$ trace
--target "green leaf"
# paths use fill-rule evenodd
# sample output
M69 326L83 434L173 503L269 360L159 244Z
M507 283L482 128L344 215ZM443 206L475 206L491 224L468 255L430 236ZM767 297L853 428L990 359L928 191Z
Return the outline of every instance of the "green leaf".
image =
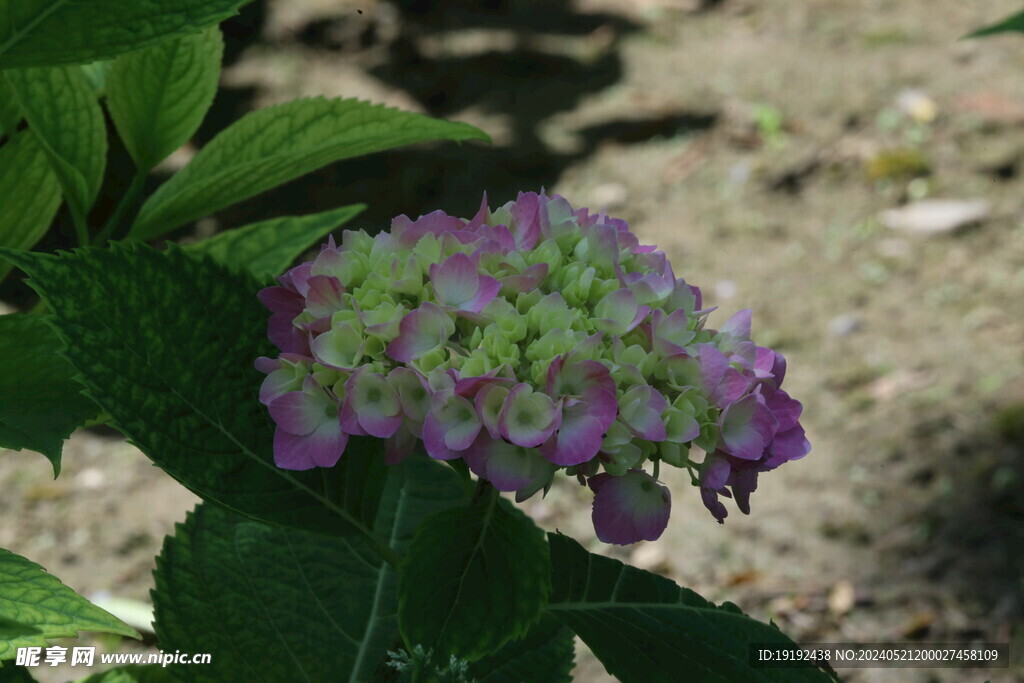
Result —
M0 683L36 683L36 680L29 671L27 667L19 666L15 666L9 663L5 667L0 661Z
M973 32L966 36L968 38L982 37L1005 32L1024 32L1024 12L1020 12L994 24L984 27Z
M61 203L61 192L59 183L51 168L45 152L31 132L23 131L13 135L0 149L0 195L5 203L0 214L0 246L18 249L30 249L46 234ZM0 261L0 282L6 277L12 266L4 261Z
M460 141L490 139L481 130L464 123L448 122L355 100L314 98L295 100L247 114L210 141L190 162L157 190L143 206L129 234L132 238L143 240L158 236L181 225L282 184L332 162L408 144L441 139Z
M56 334L44 321L43 316L15 313L0 317L0 448L27 449L41 453L51 461L55 477L60 473L62 442L78 427L98 414L99 408L81 392L81 386L74 378L76 372L70 363L60 355L61 344Z
M276 218L219 233L207 239L185 247L186 251L206 253L216 260L235 269L247 269L261 281L280 274L298 257L326 235L365 209L365 205L359 204L314 214Z
M79 679L75 683L162 683L180 680L172 670L156 664L150 665L126 665L95 674ZM203 669L207 665L193 665Z
M49 638L77 637L79 631L91 631L109 633L140 639L140 634L110 614L88 602L38 565L5 549L0 549L0 619L20 625L24 630L19 633L16 629L6 628L9 637L0 637L0 660L14 659L18 647L45 647Z
M389 649L394 648L397 637L395 572L356 537L332 537L249 521L217 506L202 503L166 542L157 562L154 598L158 639L164 651L211 652L212 663L195 672L206 680L288 681L371 681ZM376 529L396 552L403 552L419 522L428 514L460 502L464 496L457 476L449 469L421 456L394 467Z
M829 681L829 676L817 669L753 669L748 666L748 645L754 643L794 644L775 627L750 619L731 603L718 607L691 591L665 578L586 551L575 540L559 534L549 534L553 585L548 611L576 633L602 662L609 673L625 683L636 681L645 683L677 681L680 671L687 671L695 681Z
M511 639L523 638L540 615L551 588L548 549L541 531L527 516L502 499L491 489L490 494L478 497L472 505L437 513L425 521L413 540L408 557L402 567L399 594L399 621L407 650L420 645L445 658L450 654L472 661L495 652Z
M14 131L18 123L22 118L19 106L9 85L4 78L0 74L0 136L7 135Z
M523 639L511 641L494 654L476 662L470 668L470 674L483 683L520 683L527 680L533 683L570 683L572 679L571 672L574 666L574 634L556 619L545 614L539 622L532 627Z
M194 33L236 14L236 9L249 0L122 0L0 0L0 68L91 62L148 46L167 38Z
M212 102L217 90L223 46L222 35L216 26L199 33L162 41L144 49L120 56L113 62L107 81L107 105L119 133L135 163L142 170L149 170L189 140L198 128Z
M234 273L206 257L192 258L176 247L162 253L139 243L114 243L108 248L93 247L51 255L0 250L31 276L30 283L48 304L69 360L77 369L91 397L154 462L198 495L259 519L329 533L369 533L386 475L382 439L354 438L337 466L323 470L293 471L276 468L272 453L273 430L266 409L257 401L261 375L252 367L256 357L275 353L266 336L268 314L255 297L259 287L249 275Z
M103 114L80 67L65 67L14 69L4 72L31 130L37 137L47 154L73 213L84 219L96 198L102 182L106 162L107 140Z

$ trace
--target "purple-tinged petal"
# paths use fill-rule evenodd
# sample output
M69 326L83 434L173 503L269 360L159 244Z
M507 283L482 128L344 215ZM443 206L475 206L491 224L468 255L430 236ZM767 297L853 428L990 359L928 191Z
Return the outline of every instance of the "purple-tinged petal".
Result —
M306 470L315 467L333 467L340 458L347 444L348 437L336 422L326 422L310 434L302 436L291 434L279 427L275 432L273 449L275 464L282 469L297 470Z
M671 510L671 498L669 490L643 471L634 469L621 476L615 476L605 473L589 478L588 484L595 494L593 505L592 518L597 535L601 542L626 545L643 540L653 541L660 537L667 525Z
M316 318L329 317L338 311L349 309L343 297L345 290L340 280L332 276L314 275L307 280L308 290L305 299L306 310Z
M271 286L258 291L257 297L262 304L273 313L286 315L293 319L301 313L304 307L304 300L301 295L283 286Z
M431 264L429 269L431 282L437 299L440 304L459 307L473 299L476 295L480 287L480 277L476 264L465 254L460 252L451 256L440 264Z
M431 302L423 302L418 308L406 314L401 321L399 336L389 344L386 350L387 355L399 362L406 363L417 359L426 353L445 343L455 331L454 323L445 311Z
M346 406L350 406L355 413L359 425L367 434L380 438L386 438L392 436L402 424L403 418L400 399L397 391L390 385L382 374L365 371L368 366L363 366L346 381Z
M535 392L529 384L520 383L513 388L504 402L498 421L499 431L502 437L520 446L535 447L545 442L559 425L560 412L547 394Z
M303 381L301 391L295 391L284 394L273 400L268 407L271 416L277 425L289 433L301 436L310 434L326 421L337 421L337 402L326 393L311 376L306 376Z
M650 441L664 441L667 436L665 425L661 416L667 405L664 395L648 385L633 386L624 394L619 403L619 416L621 420L635 435Z
M430 408L430 391L426 378L412 368L399 367L392 370L388 375L388 381L398 393L401 403L403 415L415 422L422 422Z
M652 346L654 351L664 356L683 353L686 346L696 337L696 332L688 329L688 317L685 310L681 309L676 310L666 316L663 310L658 309L653 312L651 328L652 332Z
M479 287L473 298L459 306L459 309L474 313L479 313L489 303L496 297L501 288L501 283L489 276L479 276Z
M730 483L734 497L739 508L744 514L750 514L749 499L750 494L757 489L758 472L756 469L748 468L735 471L730 479Z
M315 337L310 345L313 356L317 361L329 367L340 370L349 371L358 365L364 350L364 341L362 335L349 324L342 324Z
M718 498L718 490L701 487L700 492L702 501L705 506L717 520L721 525L725 519L728 515L728 510Z
M388 465L395 465L400 463L406 459L414 450L418 437L405 428L400 428L395 434L385 440L385 463Z
M540 447L541 454L553 464L561 466L573 466L589 461L595 457L600 450L606 426L601 419L588 413L586 404L578 404L570 407L563 407L561 424L553 436Z
M646 306L639 306L635 295L631 290L623 288L611 292L602 298L595 307L592 321L598 329L612 335L622 336L634 329L643 321L650 312L650 308Z
M423 424L422 435L423 441L428 455L434 459L445 460L450 460L462 457L464 453L448 448L445 442L445 428L431 412L426 417Z
M546 263L537 263L526 268L520 273L500 278L502 288L506 294L515 294L528 292L539 287L547 277L549 270L549 265Z
M780 389L762 391L766 405L779 422L778 431L783 433L797 425L802 411L802 406L800 402L792 398L784 391Z
M791 428L777 433L768 448L768 457L764 462L765 469L771 469L788 461L802 458L810 452L811 446L801 425L798 424Z
M531 251L536 245L541 235L541 206L540 197L535 193L524 193L520 192L509 210L514 220L513 228L516 244L516 248L522 251Z
M506 387L496 384L486 384L475 394L474 403L477 413L482 423L492 438L497 439L501 437L499 422L500 413L510 390Z
M732 338L738 341L749 341L751 332L751 324L752 312L750 308L739 311L729 318L719 331Z
M714 490L722 489L725 486L731 472L731 466L728 460L724 457L716 453L712 453L707 456L700 467L700 486Z
M726 453L745 460L759 460L764 454L765 449L774 436L779 423L757 395L750 395L725 407L719 418L719 424L721 428L722 444L721 449Z
M481 430L482 425L475 408L471 401L452 392L439 392L434 395L430 414L444 430L443 438L445 446L452 451L462 451L469 447L477 437Z

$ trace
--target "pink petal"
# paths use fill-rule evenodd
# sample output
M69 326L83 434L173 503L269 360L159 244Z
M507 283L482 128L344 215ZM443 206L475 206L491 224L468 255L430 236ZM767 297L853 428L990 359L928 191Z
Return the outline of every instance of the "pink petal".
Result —
M671 510L671 497L668 489L660 484L651 476L640 470L630 470L624 475L617 477L604 473L589 478L588 484L595 494L593 505L592 518L597 536L602 542L625 545L644 540L653 541L660 537L667 525Z
M306 470L315 467L333 467L340 458L347 444L348 436L336 423L325 423L311 434L299 436L287 432L279 427L275 432L274 443L274 456L275 464L282 469L297 470Z
M480 287L480 277L476 264L465 254L460 252L453 255L440 264L430 264L430 277L438 302L445 305L459 307L473 299Z

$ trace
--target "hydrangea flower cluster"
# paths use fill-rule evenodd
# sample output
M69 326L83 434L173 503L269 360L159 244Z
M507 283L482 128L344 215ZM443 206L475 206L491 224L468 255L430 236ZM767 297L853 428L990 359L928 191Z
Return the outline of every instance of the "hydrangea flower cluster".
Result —
M659 538L667 524L671 505L669 490L658 481L661 463L688 470L708 509L721 522L728 513L719 496L734 498L745 514L759 474L803 456L811 449L799 421L801 405L780 388L787 367L781 354L750 341L750 310L737 312L717 330L707 328L700 290L675 276L664 253L640 243L624 221L573 207L561 196L521 192L516 200L492 211L484 204L471 220L456 218L439 211L414 220L399 215L388 232L344 231L340 247L331 238L314 260L293 268L258 296L271 312L268 335L282 353L275 359L260 358L256 366L267 375L259 395L275 422L274 458L280 468L332 467L342 455L351 434L385 438L388 463L396 463L420 445L432 459L462 459L473 473L521 501L549 487L560 468L594 491L593 522L600 540L618 545ZM699 460L690 455L693 444L706 454Z

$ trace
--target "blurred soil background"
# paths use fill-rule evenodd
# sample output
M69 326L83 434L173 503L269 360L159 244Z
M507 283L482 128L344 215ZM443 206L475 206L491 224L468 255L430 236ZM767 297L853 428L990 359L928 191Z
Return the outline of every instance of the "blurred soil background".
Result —
M590 494L569 480L526 507L545 529L560 528L596 550L665 574L715 601L730 600L802 641L922 642L1009 641L1014 662L1009 670L841 670L848 681L1009 681L1024 678L1024 42L1024 35L960 41L966 33L1021 9L1013 0L967 3L956 0L546 0L269 0L252 4L223 26L229 41L223 85L195 147L253 108L308 95L357 97L477 124L493 135L494 145L442 145L339 163L180 232L185 239L272 216L312 212L361 201L372 207L352 225L379 228L397 213L472 215L485 189L492 206L539 187L628 220L642 240L667 250L677 274L702 287L713 327L738 308L754 308L754 340L784 352L790 364L785 388L805 405L803 421L814 448L809 457L762 476L749 518L732 507L725 525L717 525L682 472L663 472L673 491L673 518L661 541L624 548L598 545L589 520ZM196 499L113 434L87 430L65 445L62 475L53 481L49 463L38 454L5 452L0 462L0 546L30 557L86 596L109 595L148 602L154 554ZM602 666L580 648L576 673L579 681L609 681ZM22 304L25 290L17 282L0 292L12 306ZM161 169L166 175L190 157L186 147ZM100 650L153 647L105 642ZM57 681L79 672L36 672Z

